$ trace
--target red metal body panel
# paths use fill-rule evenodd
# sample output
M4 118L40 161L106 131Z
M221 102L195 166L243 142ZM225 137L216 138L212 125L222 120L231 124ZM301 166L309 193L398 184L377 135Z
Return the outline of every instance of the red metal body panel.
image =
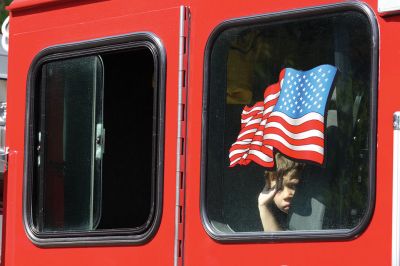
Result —
M43 6L47 5L64 3L69 0L60 1L54 0L29 0L25 1L23 0L19 0L21 1L16 1L12 2L12 5L10 5L10 9L14 10L12 11L19 10L28 8L31 8L39 6Z
M136 5L128 5L126 1L104 1L97 3L72 3L66 3L66 7L59 6L40 9L32 9L13 12L13 25L12 48L9 55L12 60L10 67L9 84L13 88L9 94L9 100L10 122L7 126L11 133L8 139L8 144L10 148L10 168L7 193L7 202L12 206L6 216L6 224L10 225L7 229L4 241L6 247L3 256L5 265L131 265L173 265L174 243L174 219L175 211L174 204L164 204L175 200L175 164L177 106L178 62L179 6L170 1L167 9L162 1L152 7L155 11L140 12L140 7ZM65 248L40 248L36 246L28 239L24 229L22 217L22 198L24 143L24 134L27 74L33 59L44 48L60 44L113 36L135 32L145 32L152 32L161 39L166 50L168 63L166 103L165 124L165 157L170 159L164 165L164 201L161 224L156 235L149 243L137 246Z
M200 196L199 186L200 182L202 102L202 94L203 78L202 74L204 62L203 53L197 53L192 51L204 51L208 39L212 30L219 24L225 20L239 17L321 5L338 2L334 1L255 1L232 4L232 1L214 1L212 10L200 0L191 3L192 18L191 31L190 82L188 100L187 161L192 163L187 164L186 202L187 206L185 228L185 261L186 265L327 265L391 265L391 222L392 134L392 115L400 106L400 102L397 96L398 92L395 88L400 80L396 63L399 59L400 51L398 44L398 17L383 19L376 14L381 31L380 36L381 43L380 56L380 83L378 87L378 118L377 188L375 210L370 224L364 233L357 238L349 241L273 243L229 244L220 243L210 238L205 231L201 221L199 200ZM370 7L376 10L376 2L369 1Z
M189 81L187 98L186 141L186 161L184 241L184 265L353 265L391 265L392 155L392 113L400 109L400 91L396 88L400 82L397 64L400 60L399 16L383 18L376 14L380 30L379 71L378 87L376 197L374 213L367 229L355 239L340 241L260 243L228 244L215 241L206 232L202 223L200 205L200 182L202 129L203 79L204 53L207 41L211 33L219 24L228 19L322 5L339 2L312 0L286 1L271 1L257 0L233 2L228 0L212 1L122 1L84 1L16 0L11 7L12 12L9 63L7 135L7 144L10 148L10 156L7 186L6 210L3 263L7 266L40 265L172 265L174 260L175 185L178 65L179 27L179 5L187 5L191 11L189 69ZM28 71L34 57L44 48L55 45L124 34L146 30L157 35L165 46L167 57L166 111L163 211L160 228L153 239L145 245L59 248L39 248L30 241L25 233L22 216L23 210L23 179L26 89ZM366 1L368 5L376 12L376 1Z

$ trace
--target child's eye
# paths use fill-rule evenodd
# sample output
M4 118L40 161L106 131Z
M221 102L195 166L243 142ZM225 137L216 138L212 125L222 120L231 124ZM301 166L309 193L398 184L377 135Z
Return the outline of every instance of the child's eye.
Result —
M298 184L287 184L287 187L290 189L294 189L292 190L296 189L297 185Z

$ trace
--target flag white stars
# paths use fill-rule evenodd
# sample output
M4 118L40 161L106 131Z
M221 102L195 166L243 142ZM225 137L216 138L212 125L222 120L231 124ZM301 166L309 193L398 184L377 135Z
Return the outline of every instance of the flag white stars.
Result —
M292 117L297 117L303 114L304 111L309 112L317 112L322 114L328 97L328 93L333 80L332 70L326 65L322 65L321 67L307 71L298 71L290 68L286 69L286 75L285 79L294 80L290 84L287 82L283 84L283 87L285 94L280 97L277 105L283 104L288 115Z

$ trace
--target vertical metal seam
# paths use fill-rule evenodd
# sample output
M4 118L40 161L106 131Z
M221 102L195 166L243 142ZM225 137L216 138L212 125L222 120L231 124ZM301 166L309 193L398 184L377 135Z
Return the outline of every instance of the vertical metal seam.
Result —
M400 177L400 162L399 164L400 156L400 112L395 112L393 115L393 178L392 213L392 266L398 266L400 261L399 260L399 249L400 235L399 231L400 225L399 215L400 185L399 179Z
M181 196L181 189L184 191L181 180L182 174L184 180L184 172L183 170L185 150L183 145L185 144L184 140L185 136L182 132L182 128L184 117L184 109L183 107L186 103L186 93L183 92L185 85L187 88L187 60L185 65L185 56L187 58L187 49L184 48L187 46L187 35L186 37L188 22L188 10L183 4L180 8L179 37L179 57L178 80L178 97L177 120L177 132L176 155L176 193L175 216L175 228L174 251L174 266L183 265L183 219L184 206L182 206L184 201L184 192Z

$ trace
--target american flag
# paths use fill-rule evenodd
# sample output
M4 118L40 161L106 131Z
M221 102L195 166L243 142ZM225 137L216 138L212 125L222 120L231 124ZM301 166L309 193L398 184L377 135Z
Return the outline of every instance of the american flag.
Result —
M290 68L282 70L279 78L279 82L267 87L264 93L264 102L258 102L252 107L245 106L241 116L241 130L235 143L233 143L229 152L230 166L241 165L246 165L253 161L262 166L269 168L274 167L274 148L290 158L310 161L322 164L324 160L324 135L326 104L332 88L337 70L333 65L321 65L307 71L301 71Z

